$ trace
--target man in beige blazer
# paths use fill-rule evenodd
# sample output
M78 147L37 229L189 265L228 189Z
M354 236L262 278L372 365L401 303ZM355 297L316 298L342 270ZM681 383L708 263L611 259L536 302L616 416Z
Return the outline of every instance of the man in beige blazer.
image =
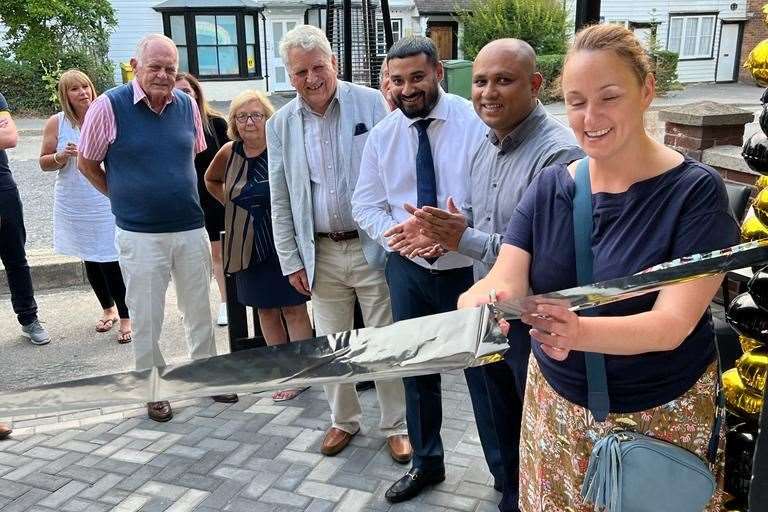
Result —
M275 244L283 272L298 291L311 297L315 329L319 336L353 329L355 299L359 301L366 327L384 326L392 322L389 294L383 271L384 250L356 226L351 214L351 199L358 176L361 155L369 130L388 113L382 95L376 90L337 80L337 62L323 31L304 24L288 32L280 43L280 52L298 96L268 120L267 129L272 216ZM362 411L354 384L338 384L324 386L331 411L332 425L326 434L320 451L327 456L339 453L359 431ZM391 456L399 463L410 461L411 451L405 420L404 390L401 378L375 381L381 413L380 428L385 435Z

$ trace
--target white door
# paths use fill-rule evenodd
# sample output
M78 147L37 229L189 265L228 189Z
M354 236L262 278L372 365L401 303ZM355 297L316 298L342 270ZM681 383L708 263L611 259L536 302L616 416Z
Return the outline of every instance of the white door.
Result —
M734 81L734 75L736 70L738 49L739 35L741 24L737 23L728 23L721 26L719 53L717 63L716 78L716 82L730 82Z
M269 72L270 76L270 89L273 91L279 91L292 90L286 67L281 58L279 50L279 43L285 34L296 26L302 22L299 18L287 19L277 19L273 18L270 22L271 42L272 50L270 56Z

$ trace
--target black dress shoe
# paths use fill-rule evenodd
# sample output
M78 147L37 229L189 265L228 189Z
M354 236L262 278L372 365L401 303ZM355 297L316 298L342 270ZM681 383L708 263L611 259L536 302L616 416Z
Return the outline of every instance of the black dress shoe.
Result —
M357 391L360 392L375 388L375 384L374 381L359 381L361 382L357 382L355 386Z
M385 498L392 503L396 503L406 501L417 496L425 487L445 481L445 474L444 470L438 470L426 471L419 468L412 468L408 473L392 485L385 493Z
M239 401L238 395L233 393L228 394L216 395L211 397L215 402L224 403L235 403Z

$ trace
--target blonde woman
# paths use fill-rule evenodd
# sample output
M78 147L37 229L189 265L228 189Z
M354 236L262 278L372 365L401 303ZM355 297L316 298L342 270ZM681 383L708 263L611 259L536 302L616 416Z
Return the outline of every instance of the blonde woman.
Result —
M217 153L205 174L205 183L209 192L225 206L225 225L227 240L223 255L225 273L234 273L239 301L244 305L256 307L265 341L270 346L311 337L312 332L306 306L307 297L294 289L282 272L274 246L270 216L270 200L265 125L266 121L274 112L274 108L266 97L259 91L247 91L238 95L230 104L228 137L234 141L226 143ZM273 394L273 400L282 401L294 398L305 389L281 390Z
M198 179L197 183L200 202L204 215L205 226L210 242L211 248L213 273L220 295L220 304L216 322L220 327L228 324L226 301L220 232L224 230L224 208L208 191L205 186L204 177L205 172L218 151L229 139L227 135L228 126L227 121L221 113L212 108L205 98L200 82L191 74L182 72L176 75L175 88L185 92L197 103L201 118L207 146L206 150L197 154L195 158L195 166Z
M655 81L648 55L632 32L619 25L591 25L577 34L565 60L562 83L569 124L588 158L568 165L560 164L543 169L520 201L507 227L499 257L489 274L458 299L460 308L485 303L492 288L501 300L533 293L545 293L577 285L573 213L575 178L589 176L592 220L591 249L595 282L629 275L670 259L731 246L738 242L738 225L731 213L724 184L716 171L657 142L645 130L643 116L654 98ZM596 316L580 316L561 305L541 304L521 317L530 330L515 336L529 335L532 342L521 426L519 508L522 512L557 511L592 512L595 506L582 500L580 492L593 445L615 427L634 425L639 433L666 440L705 458L715 421L717 369L715 343L709 304L721 282L719 275L664 288L659 292L600 307ZM605 421L595 421L588 411L585 352L604 353L611 412ZM723 494L719 488L705 511L720 511ZM714 472L722 484L723 458L720 450ZM510 343L523 341L513 336Z
M107 332L119 321L119 333L117 339L118 343L129 343L132 339L131 323L125 300L125 287L118 261L118 254L115 242L115 221L108 198L95 189L76 167L81 125L88 109L97 94L89 77L79 70L72 69L63 73L58 81L57 96L62 112L51 116L45 124L39 164L43 171L57 172L54 191L54 253L78 257L84 261L87 277L104 311L96 326L96 332Z

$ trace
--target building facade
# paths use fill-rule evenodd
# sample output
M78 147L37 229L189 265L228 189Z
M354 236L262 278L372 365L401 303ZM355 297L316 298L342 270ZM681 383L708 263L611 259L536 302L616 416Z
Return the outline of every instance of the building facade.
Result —
M109 57L115 64L116 80L120 80L119 64L129 62L139 40L145 35L154 32L166 34L176 42L180 57L180 69L194 74L202 80L209 100L229 100L242 90L254 88L269 92L292 90L287 72L278 51L279 41L286 32L297 25L305 23L324 28L326 2L307 0L111 0L118 23L111 37ZM411 0L390 0L390 14L394 40L411 35L433 35L442 48L448 48L443 58L461 58L459 46L460 28L454 19L452 10L419 12L418 3ZM376 9L376 53L382 57L386 52L381 11ZM446 2L427 2L427 9ZM447 35L444 26L451 30Z
M741 46L751 19L748 15L751 2L747 0L645 0L639 2L635 0L603 0L601 6L602 21L623 24L634 31L647 44L654 33L660 47L679 53L678 78L681 83L700 82L732 82L738 80L740 65L746 56Z

